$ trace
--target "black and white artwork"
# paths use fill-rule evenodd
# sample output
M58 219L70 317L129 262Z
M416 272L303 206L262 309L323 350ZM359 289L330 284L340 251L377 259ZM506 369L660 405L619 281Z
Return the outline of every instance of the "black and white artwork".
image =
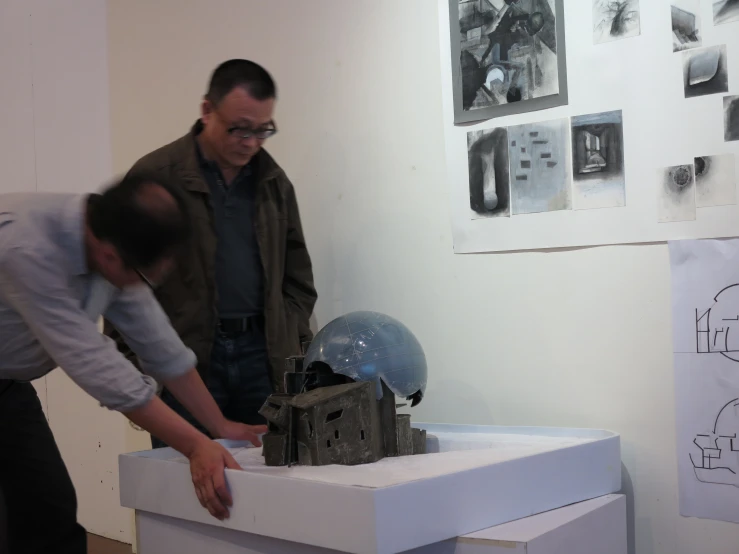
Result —
M725 141L735 141L739 140L739 96L728 96L723 98L724 106L724 117Z
M695 157L694 166L696 186L696 208L704 208L736 204L736 183L735 158L733 154Z
M572 117L572 132L573 203L574 209L588 209L625 207L625 178L624 163L623 122L621 110Z
M562 0L450 0L452 28L452 62L455 92L455 123L467 122L561 105L567 102L562 7Z
M728 23L739 21L739 0L713 0L713 10L714 24L718 25Z
M496 128L490 130L472 131L467 134L468 148L469 178L470 206L472 213L472 219L477 219L489 217L509 217L511 212L508 145L508 134L506 128Z
M670 167L659 170L658 203L659 207L658 222L663 223L685 221L692 221L696 219L696 202L695 189L694 166L690 164Z
M702 46L700 10L700 0L672 0L671 8L672 30L673 52L682 51Z
M728 92L727 50L725 45L720 45L683 52L683 65L685 98L691 98L701 96Z
M515 126L508 128L512 209L512 215L537 213L572 209L569 143L568 130L569 124L567 119L553 121Z
M640 36L640 7L639 0L593 0L593 39L595 44L599 44L632 37Z

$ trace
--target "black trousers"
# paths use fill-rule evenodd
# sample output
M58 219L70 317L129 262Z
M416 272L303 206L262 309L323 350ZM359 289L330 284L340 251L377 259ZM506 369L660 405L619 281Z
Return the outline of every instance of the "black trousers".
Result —
M0 380L0 502L4 501L5 506L0 508L0 553L4 554L3 547L7 548L7 554L87 554L86 530L77 522L77 500L73 485L41 406L40 401L33 386L29 383L12 382Z

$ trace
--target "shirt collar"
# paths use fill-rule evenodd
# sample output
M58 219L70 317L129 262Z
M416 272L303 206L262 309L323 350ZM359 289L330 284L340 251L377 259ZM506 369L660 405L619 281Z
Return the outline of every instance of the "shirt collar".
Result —
M73 275L83 275L89 273L85 243L85 238L87 206L89 195L76 195L68 200L63 208L61 224L60 244L68 254L71 262L71 270Z

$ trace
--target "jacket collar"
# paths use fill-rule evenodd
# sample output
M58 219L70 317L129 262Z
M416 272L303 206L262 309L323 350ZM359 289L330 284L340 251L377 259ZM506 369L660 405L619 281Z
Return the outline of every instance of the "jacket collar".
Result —
M196 138L203 128L202 120L198 120L191 128L190 132L177 142L177 149L173 156L176 161L174 168L185 189L194 192L209 194L210 189L202 174ZM254 157L255 184L259 185L279 175L283 171L265 149L261 149Z

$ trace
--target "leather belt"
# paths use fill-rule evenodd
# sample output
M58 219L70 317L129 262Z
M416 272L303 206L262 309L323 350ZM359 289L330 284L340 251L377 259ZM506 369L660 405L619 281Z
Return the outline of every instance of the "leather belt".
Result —
M263 315L256 315L242 318L222 318L218 319L217 326L218 330L226 334L238 334L261 329L263 325Z

